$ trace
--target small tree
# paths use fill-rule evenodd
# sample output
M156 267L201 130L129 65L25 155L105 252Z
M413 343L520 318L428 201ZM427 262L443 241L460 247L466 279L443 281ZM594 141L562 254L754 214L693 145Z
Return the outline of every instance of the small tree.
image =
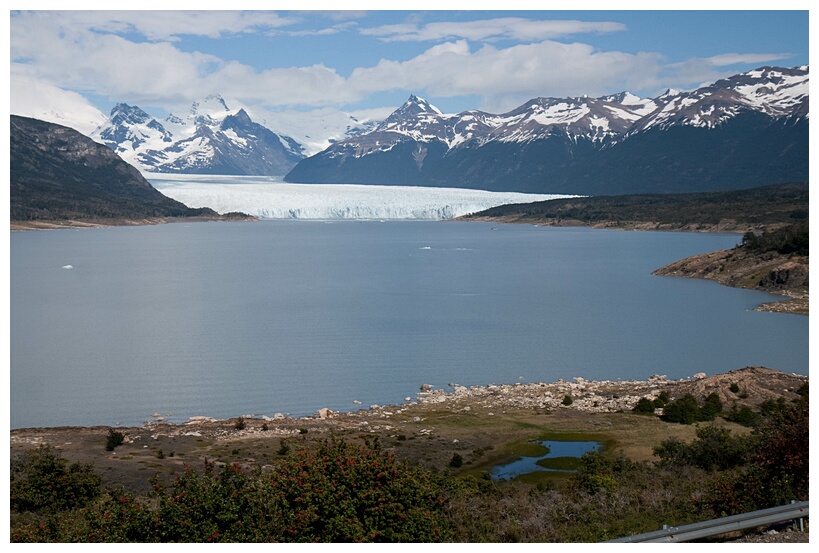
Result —
M106 451L112 451L124 442L124 435L120 432L116 431L111 428L108 433L106 440Z
M700 409L699 420L704 421L710 421L714 420L717 414L721 413L722 409L722 402L719 396L716 392L712 392L705 400L703 407Z

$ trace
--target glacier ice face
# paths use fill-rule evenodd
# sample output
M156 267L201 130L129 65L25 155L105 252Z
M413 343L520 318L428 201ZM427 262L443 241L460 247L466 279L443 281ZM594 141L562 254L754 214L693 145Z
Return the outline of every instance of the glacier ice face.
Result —
M463 189L404 186L354 185L342 184L291 184L272 177L259 177L147 174L146 178L165 195L192 207L209 207L220 213L238 211L266 219L359 219L363 220L398 219L439 220L452 218L509 203L524 203L566 197L562 195L513 193Z

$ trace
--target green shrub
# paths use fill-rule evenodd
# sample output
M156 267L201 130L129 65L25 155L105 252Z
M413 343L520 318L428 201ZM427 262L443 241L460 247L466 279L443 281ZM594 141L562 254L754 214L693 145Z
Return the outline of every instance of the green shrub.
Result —
M754 411L746 405L739 408L735 405L733 405L730 411L724 414L724 418L729 421L738 423L745 426L754 427L759 425L762 421L762 416Z
M716 392L712 392L705 400L704 404L700 410L699 415L699 421L713 421L716 417L716 416L722 412L722 402L719 396Z
M633 409L633 412L645 414L653 414L655 410L655 405L654 401L648 398L642 397L637 403Z
M106 451L112 451L124 442L124 435L120 432L116 431L112 429L109 429L108 434L106 438Z
M573 402L573 400L571 396L570 395L566 395L562 401L562 405L567 406L571 405Z
M149 504L122 492L110 492L95 506L86 510L82 532L63 527L51 530L35 526L13 534L18 541L40 541L161 542L351 542L355 541L388 542L448 541L452 535L445 513L446 499L442 482L430 473L397 461L375 443L356 444L332 438L320 442L300 444L295 454L281 459L268 474L259 469L249 474L236 463L218 468L208 462L202 472L188 468L169 488L155 482L155 499Z
M42 446L11 460L10 500L11 510L19 512L27 511L51 513L83 507L100 494L101 477L94 472L90 464L74 463L70 464L49 446Z
M809 409L806 397L804 402L798 402L785 412L777 412L767 418L752 432L753 446L746 465L719 478L702 502L718 516L724 516L786 504L793 500L807 500L809 492Z
M771 399L764 401L760 406L760 411L763 417L776 417L784 415L789 411L790 407L783 397L780 397L775 400Z
M688 394L667 404L663 409L662 419L668 422L673 422L685 424L691 424L695 422L706 421L712 421L722 410L722 403L717 393L711 393L706 399L702 408L692 394Z
M455 453L449 463L449 466L455 468L460 468L463 464L463 458L460 454L456 453Z
M582 455L580 459L581 465L579 470L572 476L578 487L592 494L602 491L612 492L619 488L618 477L636 468L636 464L622 455L607 455L595 450Z
M662 419L669 422L673 422L685 424L691 424L699 420L699 406L695 398L690 393L667 404L663 409Z
M740 389L737 383L731 383L729 389L731 392L736 394L737 393L741 390Z
M659 464L665 466L671 465L680 467L687 466L694 466L707 470L727 470L747 463L755 442L750 436L735 436L727 429L708 425L697 427L696 432L696 439L688 445L674 438L663 441L660 445L654 448L654 454L660 458Z

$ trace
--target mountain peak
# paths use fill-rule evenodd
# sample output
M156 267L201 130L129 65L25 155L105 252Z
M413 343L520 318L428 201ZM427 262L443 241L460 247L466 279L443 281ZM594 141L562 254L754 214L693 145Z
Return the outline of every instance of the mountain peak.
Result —
M399 110L400 112L402 110L406 113L418 114L419 113L430 113L438 115L443 114L439 109L428 102L424 99L419 97L412 93L409 98Z
M407 121L414 119L420 116L431 116L435 117L443 115L440 110L425 100L413 94L411 94L407 101L403 105L397 109L376 128L376 131L383 131Z
M237 126L242 127L246 127L253 124L253 122L245 110L242 108L235 114L227 116L223 121L221 125L221 129L226 129L233 128Z
M230 111L224 99L221 95L215 94L206 96L203 100L193 102L190 111L189 116L194 119L200 116L210 116L208 117L223 115Z
M131 124L137 124L146 123L151 120L151 116L137 106L131 106L125 103L118 103L112 108L109 119L114 125Z

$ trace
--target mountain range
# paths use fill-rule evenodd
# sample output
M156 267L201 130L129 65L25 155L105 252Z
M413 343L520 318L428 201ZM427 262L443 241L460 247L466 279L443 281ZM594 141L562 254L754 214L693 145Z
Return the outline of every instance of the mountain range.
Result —
M735 189L779 182L808 180L809 67L789 68L766 67L727 78L689 92L668 91L654 99L641 99L627 92L599 98L536 98L503 115L472 111L447 115L415 95L371 132L337 142L324 151L300 161L284 179L289 182L420 185L525 192L587 194L662 193Z
M285 175L304 155L302 146L291 138L279 135L251 119L245 109L230 109L222 97L214 95L194 103L186 117L179 117L172 114L160 122L138 107L122 103L116 105L107 120L90 134L91 138L109 147L127 161L144 171L151 172L235 175Z
M781 182L805 182L808 176L809 66L790 68L765 67L730 77L688 92L669 90L655 98L644 99L627 92L596 98L534 98L508 113L494 114L476 110L447 115L415 94L385 119L361 119L337 110L260 112L214 94L194 103L184 116L153 117L137 106L118 103L108 117L78 104L75 95L41 90L24 108L37 118L73 126L108 147L142 172L276 176L294 183L328 183L414 185L538 193L586 194L670 193L734 189ZM55 97L47 109L34 100L41 97Z

